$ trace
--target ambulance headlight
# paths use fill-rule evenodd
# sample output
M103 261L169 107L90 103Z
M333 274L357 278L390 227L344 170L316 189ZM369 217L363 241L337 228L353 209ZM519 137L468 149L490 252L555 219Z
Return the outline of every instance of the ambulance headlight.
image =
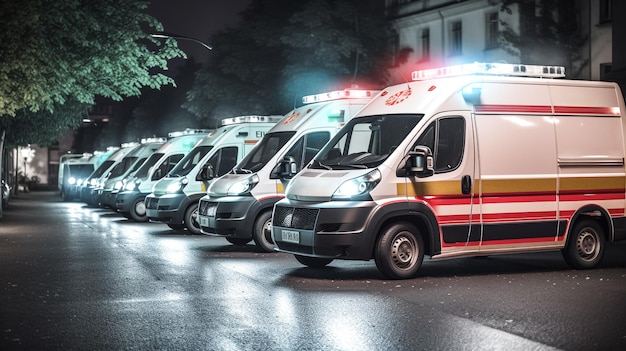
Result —
M246 178L231 185L227 192L228 196L234 196L243 195L247 193L253 189L259 181L259 178L257 174L254 174Z
M68 180L68 184L72 185L76 183L76 178L72 177L71 176Z
M117 181L114 185L113 189L115 190L119 190L123 188L123 182L121 181Z
M348 180L341 184L332 196L332 200L362 200L371 199L369 196L369 192L374 189L381 179L381 172L377 169L375 169L370 172L359 177Z
M188 183L188 179L186 178L182 178L182 179L171 182L166 188L166 193L171 193L169 194L180 192Z
M90 180L89 184L92 188L93 187L97 186L98 182L98 179L97 178L93 178L91 179Z
M136 180L135 182L131 181L126 184L124 188L127 191L134 191L138 188L141 183L141 180Z

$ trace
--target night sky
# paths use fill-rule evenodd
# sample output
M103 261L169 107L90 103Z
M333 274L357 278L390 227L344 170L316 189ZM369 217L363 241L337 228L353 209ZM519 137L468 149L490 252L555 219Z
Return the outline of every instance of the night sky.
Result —
M166 32L199 39L209 44L208 37L213 33L227 27L236 27L240 21L239 13L248 6L251 0L152 0L147 12L162 23ZM185 40L178 40L179 47L189 56L193 56L198 63L204 61L209 51L200 44Z

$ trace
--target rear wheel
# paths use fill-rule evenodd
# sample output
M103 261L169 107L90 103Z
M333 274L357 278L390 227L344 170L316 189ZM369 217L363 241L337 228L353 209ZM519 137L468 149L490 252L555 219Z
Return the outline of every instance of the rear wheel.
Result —
M334 260L331 258L326 258L314 257L298 255L294 255L297 260L297 261L306 266L313 268L321 268L326 266L332 262Z
M237 246L241 246L245 245L251 241L251 239L245 238L233 238L227 237L226 240L232 244Z
M146 199L144 197L140 197L135 199L132 203L130 207L130 215L131 219L137 222L147 222L148 220L146 213L146 209L144 200Z
M569 234L568 241L565 248L561 250L563 257L568 264L577 269L588 269L597 265L602 259L605 249L605 238L603 230L595 220L586 219L578 222Z
M197 219L198 215L198 202L195 202L187 208L185 212L184 219L184 224L188 231L192 234L196 235L201 233L200 226Z
M378 241L375 250L375 259L376 265L380 272L386 277L392 279L402 279L411 278L415 276L421 266L424 255L424 245L422 236L414 225L404 222L399 222L386 227Z
M253 231L253 238L256 245L258 247L264 251L269 252L274 252L274 243L271 236L272 216L271 210L261 213L256 219Z

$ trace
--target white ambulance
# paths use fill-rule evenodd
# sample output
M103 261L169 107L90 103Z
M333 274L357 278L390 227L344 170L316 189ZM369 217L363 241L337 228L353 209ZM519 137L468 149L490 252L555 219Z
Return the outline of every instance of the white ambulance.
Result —
M170 171L168 175L160 180L153 186L152 193L147 196L145 201L147 218L151 221L166 223L174 227L186 228L191 234L200 234L200 228L197 221L197 211L199 199L206 194L207 188L212 180L225 174L233 168L258 142L275 124L283 116L239 116L222 120L222 126L212 133L198 144Z
M75 185L85 179L94 171L96 167L95 163L97 159L90 153L85 153L83 154L67 154L60 156L59 160L58 181L58 190L63 201L69 201L77 197L76 189Z
M176 132L172 132L168 134L168 141L159 147L139 168L135 173L123 180L123 189L116 193L115 210L127 218L137 222L144 222L148 221L145 209L145 197L150 194L155 183L162 178L188 153L192 150L195 145L210 134L214 130L206 129L185 129L187 130Z
M293 110L284 116L231 172L212 182L205 197L201 198L199 206L198 219L202 233L224 237L232 244L243 245L253 240L260 249L273 253L273 244L270 233L272 208L277 201L284 197L284 186L291 177L276 166L284 158L291 160L292 171L296 172L309 162L313 157L343 125L346 121L365 105L378 91L349 89L302 97L304 105Z
M476 63L413 73L414 82L386 88L366 106L324 147L306 169L296 175L286 190L286 198L276 204L273 214L273 238L278 251L292 253L303 265L323 267L335 259L374 260L380 272L387 278L409 278L416 275L426 254L434 259L554 250L560 250L568 263L578 269L594 267L601 260L606 243L626 239L624 144L624 98L615 83L550 79L564 77L563 67Z

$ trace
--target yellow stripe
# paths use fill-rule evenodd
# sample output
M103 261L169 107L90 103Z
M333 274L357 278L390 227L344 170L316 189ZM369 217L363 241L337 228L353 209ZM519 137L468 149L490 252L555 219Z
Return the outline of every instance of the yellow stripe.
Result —
M516 193L541 192L556 192L557 184L557 179L553 178L543 178L539 179L516 179L482 180L482 193L487 194ZM398 196L426 196L461 195L461 180L449 180L447 181L421 181L407 184L401 183L396 184ZM591 191L615 189L625 189L626 177L622 176L615 177L592 177L560 178L560 191L592 190ZM479 180L474 180L474 193L479 194L476 185Z

